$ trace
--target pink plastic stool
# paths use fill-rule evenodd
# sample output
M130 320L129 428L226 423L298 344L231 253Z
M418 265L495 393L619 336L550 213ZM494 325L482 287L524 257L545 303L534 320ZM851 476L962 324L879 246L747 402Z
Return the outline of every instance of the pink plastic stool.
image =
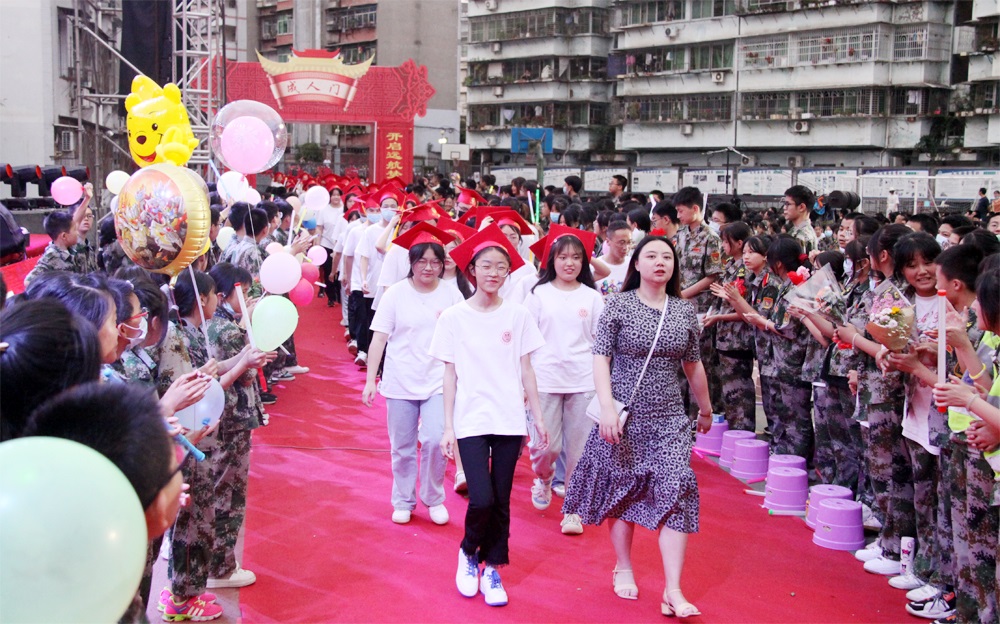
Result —
M817 525L817 516L819 512L821 501L829 499L853 500L854 496L852 491L848 488L840 486L825 484L812 486L809 491L809 496L807 508L806 524L811 528L815 529Z
M769 444L765 441L753 439L754 440L740 440L735 443L732 468L730 474L738 479L747 480L763 479L767 475L769 456Z
M709 432L705 434L697 433L695 442L694 449L703 453L715 456L719 456L721 452L724 434L728 431L728 423L724 421L713 423Z
M766 485L764 506L770 510L778 511L801 512L805 511L808 492L808 476L805 470L798 468L775 466L768 471Z
M807 470L806 458L800 456L788 454L775 454L770 456L768 470L778 467L799 468L797 469Z
M732 468L735 447L735 443L740 440L755 439L756 435L754 432L742 430L732 430L724 433L722 437L722 441L719 464L724 468Z
M818 545L833 550L857 550L865 547L864 532L862 521L862 504L853 500L833 499L826 499L820 503L816 522L817 526L813 538L813 542Z

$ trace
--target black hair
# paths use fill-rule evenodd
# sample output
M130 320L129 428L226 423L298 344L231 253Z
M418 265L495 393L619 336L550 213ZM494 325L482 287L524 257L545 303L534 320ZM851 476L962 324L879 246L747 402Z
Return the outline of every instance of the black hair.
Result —
M669 219L672 224L680 224L675 205L671 200L662 200L655 205L652 210L652 213L660 217Z
M509 264L511 261L511 257L506 247L498 245L490 245L492 246L485 247L475 254L471 259L468 266L465 268L465 272L468 274L470 283L475 284L473 269L474 266L481 255L490 250L496 250L501 252L506 258Z
M583 184L582 180L579 176L571 175L564 178L564 182L576 193L579 193L582 188Z
M43 404L31 417L25 431L25 436L42 436L62 438L80 443L101 453L123 473L136 492L143 509L149 507L172 477L171 456L173 449L155 394L137 385L88 383L66 391Z
M845 254L838 251L824 251L817 255L816 262L820 268L829 264L834 275L838 282L842 282L844 275L844 264Z
M974 225L970 219L962 215L955 214L951 214L944 217L940 220L940 225L948 225L953 229Z
M914 222L919 223L922 231L934 236L938 234L939 229L938 222L932 215L924 213L917 213L906 218L907 223Z
M0 341L8 345L0 354L0 399L2 407L0 422L0 442L20 436L30 414L37 406L67 388L99 378L102 361L96 326L71 312L67 306L51 297L37 300L23 300L0 313Z
M720 233L722 238L734 242L744 242L750 238L753 234L752 230L749 225L741 221L734 221L723 226Z
M444 248L441 244L432 242L414 244L408 251L408 262L409 270L406 277L411 279L414 275L413 270L413 265L418 261L422 259L428 249L432 251L437 259L443 264L437 278L443 277L444 273L445 252Z
M628 220L632 222L639 229L648 234L652 227L650 218L647 211L642 208L635 208L627 212Z
M934 263L939 266L942 274L948 280L958 279L971 291L975 290L976 279L979 273L979 265L985 256L980 249L963 245L946 248L935 258Z
M985 321L986 326L994 333L1000 331L1000 268L997 261L1000 257L993 255L983 261L981 268L982 270L976 282L976 292L981 314Z
M994 234L986 230L978 228L962 236L960 246L966 249L975 248L982 252L983 257L994 254L1000 253L1000 239Z
M672 198L672 204L675 206L683 206L692 207L697 206L704 210L704 196L698 187L690 186L681 188Z
M268 215L264 209L255 207L250 210L247 215L244 222L245 234L255 240L258 235L266 230L270 223Z
M482 181L489 186L495 186L496 182L496 177L491 174L483 174L481 177Z
M806 259L801 245L798 240L787 234L781 234L774 239L768 249L766 256L768 266L771 270L776 272L776 268L779 262L786 272L790 273L794 272L805 263Z
M230 208L229 218L228 219L230 224L235 230L239 230L244 227L246 219L251 207L247 202L235 202Z
M165 338L165 330L169 321L169 313L170 305L167 297L156 283L147 277L134 277L129 280L142 307L147 311L150 325L154 319L159 320Z
M219 207L212 205L210 208L210 213L211 225L214 226L219 225L221 217L221 210Z
M117 241L117 234L114 221L113 216L109 214L108 217L102 218L98 224L98 244L101 248L111 244Z
M2 273L0 273L0 311L2 311L6 305L8 292L7 285Z
M221 262L212 267L209 274L215 283L216 291L220 297L228 297L233 291L236 283L249 284L253 278L247 270L227 262Z
M631 230L630 226L623 220L613 220L607 227L606 234L606 238L610 238L612 234L618 231L626 231L630 232Z
M869 255L878 258L882 252L888 252L890 258L893 258L894 249L899 241L904 237L914 233L911 229L902 224L890 224L880 228L872 236L868 244L868 251Z
M556 279L555 258L568 248L572 248L581 255L581 269L576 279L579 283L596 290L596 284L590 266L588 254L581 240L575 236L569 235L563 235L556 239L550 246L547 262L536 285L531 288L532 294L538 286L551 282Z
M293 208L285 199L281 198L274 198L273 203L281 214L283 219L291 216L293 212ZM346 202L344 202L344 206L346 207ZM333 190L339 190L338 188Z
M582 216L582 211L579 205L574 204L569 206L563 211L562 211L560 220L562 224L568 227L579 228L581 224Z
M109 278L102 274L93 273L76 278L78 283L95 288L109 294L115 302L116 310L116 324L121 324L138 312L132 306L129 295L133 294L132 284L122 279Z
M628 179L624 176L619 174L611 177L618 182L618 185L624 190L628 188Z
M614 212L609 219L609 225L615 223L625 223L627 227L631 230L631 227L627 223L627 215L620 212Z
M772 236L766 235L757 235L751 237L744 242L744 249L748 249L753 252L766 257L769 248L773 240Z
M742 217L742 211L735 204L728 202L723 202L712 207L711 212L720 212L725 216L727 224L733 224L741 221Z
M191 315L197 308L197 296L210 294L216 287L216 283L210 275L199 271L194 271L194 281L197 285L197 293L195 293L195 285L192 281L190 272L186 271L179 275L174 288L174 299L178 309L178 313L182 318Z
M636 268L637 262L644 247L652 242L659 241L667 244L674 256L674 270L666 285L666 295L680 297L680 259L674 246L667 237L659 236L646 236L637 245L629 261L624 281L620 293L638 289L641 282L641 275Z
M795 185L785 190L783 195L789 197L797 203L795 205L804 204L808 210L811 210L816 201L815 194L808 187L801 185Z
M941 247L932 235L922 232L914 232L903 237L898 241L893 250L893 258L895 275L897 279L902 279L904 267L919 255L927 262L933 262L941 252Z
M43 226L46 233L53 241L57 239L60 234L71 231L73 224L73 216L68 210L55 210L44 218Z

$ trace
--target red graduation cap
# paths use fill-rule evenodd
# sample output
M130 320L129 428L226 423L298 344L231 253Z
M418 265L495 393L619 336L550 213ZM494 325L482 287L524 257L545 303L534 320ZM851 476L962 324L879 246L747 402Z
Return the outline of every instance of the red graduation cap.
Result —
M407 193L404 199L404 203L411 203L418 207L421 204L420 199L415 195L411 193Z
M436 243L443 246L455 240L455 236L428 223L421 221L408 230L397 236L392 242L394 244L404 248L409 249L415 245L423 243Z
M558 224L551 224L547 235L543 237L529 247L532 253L539 259L541 268L546 268L547 263L550 253L551 245L558 239L564 236L572 236L580 240L583 246L587 260L590 260L592 256L597 237L595 233L577 229Z
M509 257L511 262L510 271L513 272L525 264L518 252L495 223L490 225L474 234L450 252L452 258L461 271L466 271L471 263L474 256L484 249L491 247L497 247L503 249Z
M445 214L439 206L437 202L429 202L429 203L417 206L402 212L400 222L403 223L414 221L423 221L436 220Z
M479 222L480 218L492 217L497 226L511 225L517 228L522 235L531 235L536 233L525 220L515 211L501 206L502 207L490 207L491 209L487 211L485 206L477 212L477 225Z
M476 233L475 229L458 222L445 215L438 219L437 227L456 236L461 241L467 240Z
M485 205L489 202L473 189L458 187L460 191L455 203L470 206Z
M382 183L382 188L385 188L389 186L396 186L401 189L406 187L406 182L399 176L394 176L389 178Z
M380 206L383 201L388 199L392 199L396 202L398 206L403 204L403 195L397 188L384 188L381 192L374 193L372 194Z

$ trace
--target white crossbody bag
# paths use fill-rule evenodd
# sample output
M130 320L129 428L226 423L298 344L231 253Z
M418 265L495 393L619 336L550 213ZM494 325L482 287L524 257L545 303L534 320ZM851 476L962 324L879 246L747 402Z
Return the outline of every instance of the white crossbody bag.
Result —
M613 398L615 411L619 414L620 425L623 427L629 415L629 406L635 399L638 390L660 337L669 302L669 297L667 297L660 317L655 337L627 405ZM597 395L595 395L588 405L585 412L588 418L599 424L601 420L601 406Z

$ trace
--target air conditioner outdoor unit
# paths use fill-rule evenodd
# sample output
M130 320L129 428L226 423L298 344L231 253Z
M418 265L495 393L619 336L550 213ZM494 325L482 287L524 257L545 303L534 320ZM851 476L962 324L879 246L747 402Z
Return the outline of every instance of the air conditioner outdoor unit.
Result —
M676 27L667 27L664 32L665 36L669 38L676 38L678 31Z
M790 131L794 133L808 133L810 129L810 121L796 121L790 125Z
M498 97L502 97L504 94L504 87L502 86L496 86L493 88L493 92L494 96Z
M693 124L681 124L681 133L686 136L689 136L693 134Z
M59 137L59 151L63 153L70 153L75 152L75 133L70 130L61 130Z
M485 8L490 11L496 11L498 8L498 0L485 0Z
M741 160L743 166L756 166L758 163L758 158L755 156L743 156Z
M788 157L787 163L789 167L794 168L800 168L804 166L804 157L800 155Z
M725 82L725 73L720 71L721 72L713 72L712 77L712 81L717 84Z
M492 147L496 146L497 142L497 141L496 137L492 136L488 136L485 140L487 146Z
M502 43L500 42L493 42L492 45L492 52L496 53L500 53L502 50Z

